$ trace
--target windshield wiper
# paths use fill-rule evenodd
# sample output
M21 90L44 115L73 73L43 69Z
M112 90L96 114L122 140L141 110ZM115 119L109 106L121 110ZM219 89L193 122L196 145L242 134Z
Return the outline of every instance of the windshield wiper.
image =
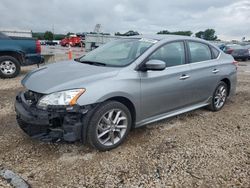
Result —
M106 66L106 64L104 63L99 62L95 61L83 60L78 62L83 63L84 63L92 65L101 66Z

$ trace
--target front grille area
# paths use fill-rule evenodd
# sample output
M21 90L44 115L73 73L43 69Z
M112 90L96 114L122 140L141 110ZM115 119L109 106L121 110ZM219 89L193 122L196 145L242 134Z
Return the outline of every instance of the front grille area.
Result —
M48 125L40 125L38 126L30 124L24 121L18 117L17 116L17 121L20 127L24 132L30 136L33 136L43 134L48 134L49 130Z
M36 105L41 97L43 96L43 94L35 92L29 90L25 92L24 95L25 100L31 105Z

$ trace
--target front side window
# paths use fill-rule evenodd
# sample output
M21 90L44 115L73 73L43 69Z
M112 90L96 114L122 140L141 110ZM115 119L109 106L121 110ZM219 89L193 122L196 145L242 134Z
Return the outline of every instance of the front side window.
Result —
M190 52L190 62L192 63L204 61L211 60L212 58L211 52L209 46L205 44L197 42L188 42L188 44Z
M180 65L185 64L185 54L184 43L182 42L173 42L165 45L156 50L149 58L151 61L151 59L164 61L166 63L166 67L168 67Z
M125 66L131 63L132 62L143 53L150 47L158 41L142 39L124 39L122 40L116 40L108 43L88 53L79 60L81 62L92 62L101 63L106 66L112 66L114 67Z

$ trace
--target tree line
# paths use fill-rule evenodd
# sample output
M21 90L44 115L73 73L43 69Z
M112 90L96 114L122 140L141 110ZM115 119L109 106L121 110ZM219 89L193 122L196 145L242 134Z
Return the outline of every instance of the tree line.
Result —
M40 40L60 40L68 36L73 33L68 32L67 34L54 34L50 31L46 31L45 33L41 33L37 32L38 33L32 33L32 36ZM206 30L195 33L195 35L196 37L211 41L218 40L218 38L215 34L215 30L213 29L206 29ZM158 34L162 34L177 35L192 36L194 32L190 31L177 31L171 32L167 30L163 30L156 33ZM136 31L130 30L129 31L124 33L116 32L115 35L118 36L129 36L138 35L140 34ZM109 33L105 33L105 35L109 35ZM95 33L91 33L89 34L93 34Z
M201 38L207 40L214 41L212 40L217 40L218 38L215 34L215 30L213 29L207 29L203 31L200 31L196 33L195 34L196 37ZM191 31L177 31L171 32L167 30L164 30L157 32L157 34L161 34L178 35L189 36L193 35L193 32ZM117 36L129 36L138 35L140 34L136 31L131 30L127 32L126 32L122 34L123 33L117 32L114 34Z
M205 29L207 30L197 32L196 34L195 32L195 37L201 38L207 40L214 41L212 40L217 40L218 38L215 34L215 30L213 29ZM171 32L167 30L165 30L157 32L157 34L162 34L179 35L189 36L193 35L193 32L191 31L179 31Z
M32 37L40 40L46 40L50 41L55 40L60 40L66 37L68 35L62 34L54 34L50 31L45 31L47 32L32 32Z

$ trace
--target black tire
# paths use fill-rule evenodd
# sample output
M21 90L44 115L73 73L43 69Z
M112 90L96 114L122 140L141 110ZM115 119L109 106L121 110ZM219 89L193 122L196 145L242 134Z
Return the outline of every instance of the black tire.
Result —
M115 148L119 146L124 141L127 136L127 135L131 128L132 120L130 112L126 106L119 102L115 101L107 101L100 105L93 113L89 121L87 131L87 140L90 145L95 148L101 151L107 151ZM101 122L104 115L108 113L113 110L119 110L123 112L121 113L127 117L126 122L127 126L126 130L123 131L123 136L119 138L118 133L116 135L116 139L118 139L117 143L110 143L114 145L106 145L102 143L101 142L98 138L98 130L99 132L98 126L100 122ZM107 133L109 138L111 134L115 135L115 131L108 130L111 132L106 133L107 136ZM108 124L104 125L108 127Z
M11 56L1 56L0 59L0 78L13 78L17 76L20 72L20 65L19 61L15 58ZM4 69L4 66L6 62L10 62L11 65L13 69L9 71L6 71L5 67Z
M228 87L226 83L222 81L217 85L217 86L213 94L212 100L209 106L208 105L208 109L214 112L221 110L225 104L227 100L228 94ZM220 104L222 105L217 106L216 103L216 98L218 90L221 90L219 89L223 87L224 89L225 87L225 98L223 103Z

